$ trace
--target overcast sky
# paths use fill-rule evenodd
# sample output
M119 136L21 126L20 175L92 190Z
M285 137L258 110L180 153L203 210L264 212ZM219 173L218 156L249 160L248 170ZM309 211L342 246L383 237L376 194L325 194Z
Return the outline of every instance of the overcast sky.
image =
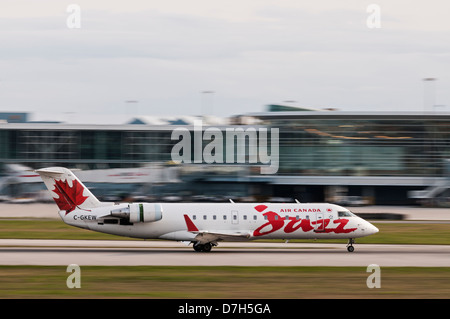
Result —
M446 0L408 1L386 0L379 1L335 0L304 1L296 0L207 0L122 1L0 0L0 111L23 111L61 114L74 113L164 115L195 115L205 113L222 116L263 111L266 105L291 100L302 106L357 111L423 111L426 104L435 103L437 111L450 111L450 3ZM68 28L67 19L73 17L66 8L73 3L81 7L80 28ZM366 10L371 3L380 7L381 28L368 28L367 20L373 13ZM422 80L430 77L438 79L432 83Z

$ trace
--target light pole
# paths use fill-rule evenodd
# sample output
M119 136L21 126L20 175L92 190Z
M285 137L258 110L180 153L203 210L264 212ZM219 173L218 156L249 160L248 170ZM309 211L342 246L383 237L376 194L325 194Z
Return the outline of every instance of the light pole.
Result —
M213 112L214 102L213 100L215 91L203 91L201 92L202 96L202 103L201 108L202 108L201 112L202 117L206 116L206 102L208 94L211 98L210 99L210 107L211 111L210 113L212 116Z
M139 101L137 100L126 100L125 103L130 104L134 104L136 105L136 109L134 110L136 114L136 116L139 116ZM130 111L132 115L133 111L131 107L130 107L129 111Z
M434 106L436 103L435 98L436 100L436 90L435 83L437 80L437 78L428 77L430 78L425 78L423 79L424 83L424 111L425 113L430 106L431 106L431 110L434 110Z

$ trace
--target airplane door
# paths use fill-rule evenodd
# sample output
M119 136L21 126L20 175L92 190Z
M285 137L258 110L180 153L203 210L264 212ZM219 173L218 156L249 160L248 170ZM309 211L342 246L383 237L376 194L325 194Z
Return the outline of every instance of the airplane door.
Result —
M232 224L238 224L239 222L239 220L238 211L234 210L230 212L232 213L231 214Z
M323 213L318 213L320 212L316 213L316 225L315 230L316 232L320 232L325 230L324 225L325 225L324 221L324 217Z

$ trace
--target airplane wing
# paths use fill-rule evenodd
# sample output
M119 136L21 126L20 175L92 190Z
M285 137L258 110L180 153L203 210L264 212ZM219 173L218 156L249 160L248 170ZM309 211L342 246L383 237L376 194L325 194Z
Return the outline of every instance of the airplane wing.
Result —
M195 238L198 242L203 243L207 243L219 241L240 241L250 239L251 235L250 231L245 231L231 232L220 230L221 231L207 230L199 230L188 216L184 215L185 220L188 231L197 235Z
M251 237L250 232L238 232L232 233L218 232L203 230L205 231L198 231L198 232L195 238L198 242L203 243L207 243L221 241L240 241L247 240Z

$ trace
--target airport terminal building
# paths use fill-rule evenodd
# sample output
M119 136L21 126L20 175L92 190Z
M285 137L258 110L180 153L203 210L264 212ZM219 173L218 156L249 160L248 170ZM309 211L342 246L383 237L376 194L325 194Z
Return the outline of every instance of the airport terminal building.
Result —
M312 111L307 109L287 110L273 105L269 112L253 113L234 117L223 123L213 123L203 122L202 131L212 127L225 133L227 128L277 128L279 132L279 166L276 174L263 174L251 163L235 163L211 164L205 163L173 164L170 152L178 141L171 138L174 128L185 128L194 134L194 119L182 119L152 123L146 121L145 117L135 118L123 124L80 124L19 121L0 123L0 162L2 166L18 163L34 168L56 165L82 169L137 168L156 162L162 169L176 168L178 176L176 183L154 185L149 189L157 195L176 193L187 197L203 195L253 198L258 201L277 197L296 199L304 202L321 201L339 202L350 196L356 196L372 204L411 204L419 201L445 203L449 195L450 179L450 113L343 112L339 111Z
M321 112L272 112L253 114L265 124L280 128L280 170L271 182L278 186L277 190L282 191L292 186L303 189L317 190L312 199L317 201L322 193L325 198L344 192L348 195L362 196L377 204L406 204L446 195L449 183L450 171L450 114L425 113L400 113L319 111Z

